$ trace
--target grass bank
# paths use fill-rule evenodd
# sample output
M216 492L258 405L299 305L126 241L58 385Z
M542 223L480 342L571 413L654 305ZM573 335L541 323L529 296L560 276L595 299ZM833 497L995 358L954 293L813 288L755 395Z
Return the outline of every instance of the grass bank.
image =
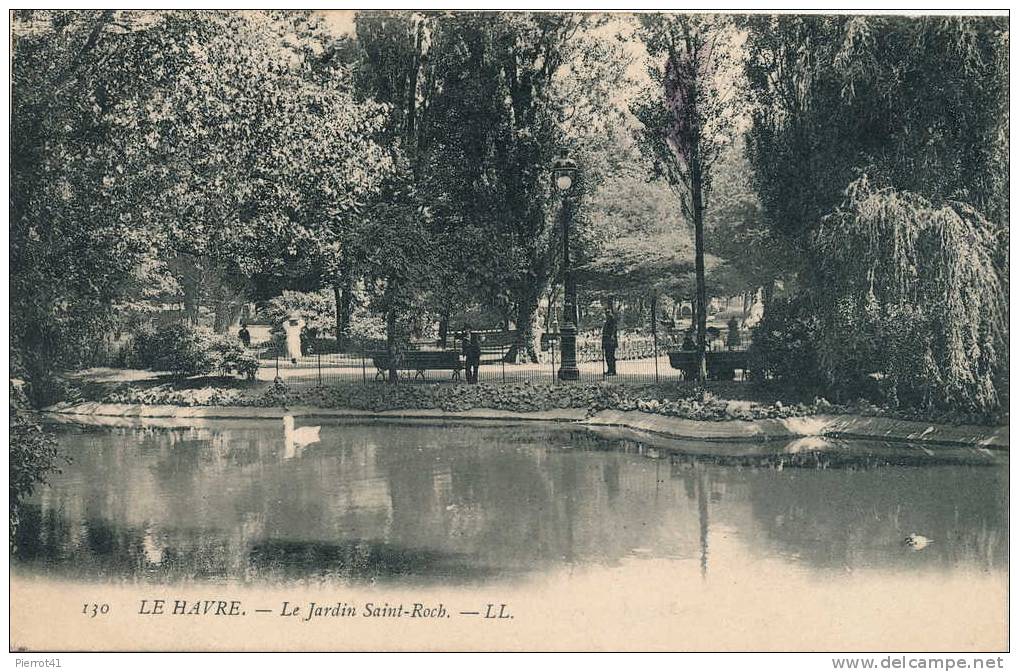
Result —
M78 380L69 392L68 401L90 401L113 404L185 406L266 407L305 406L328 409L345 409L376 412L382 411L432 409L455 412L484 408L523 413L559 409L585 409L589 415L605 410L632 411L693 420L713 421L778 419L819 415L845 414L938 422L944 424L993 426L1007 424L1007 417L939 413L936 417L877 406L862 400L848 404L834 404L823 398L802 401L764 386L730 382L710 382L704 388L688 382L649 384L602 382L561 384L525 382L500 384L433 384L339 383L321 387L288 385L284 382L252 382L226 377L179 380L113 381L101 382Z

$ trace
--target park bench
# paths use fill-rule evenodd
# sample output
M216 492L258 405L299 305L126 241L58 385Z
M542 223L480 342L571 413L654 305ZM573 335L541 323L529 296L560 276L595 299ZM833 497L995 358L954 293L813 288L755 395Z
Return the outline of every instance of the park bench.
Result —
M706 352L707 371L709 379L718 380L733 380L735 376L735 369L743 370L745 376L748 369L748 358L746 350L722 350ZM697 375L697 351L674 349L668 352L671 367L684 372L684 377L688 380L694 380Z
M392 367L388 353L384 351L378 351L371 353L371 359L377 370L375 379L384 378L390 368L407 371L414 371L414 377L424 378L426 370L452 370L452 379L459 379L461 370L463 366L460 360L460 354L454 350L423 350L419 351L405 351L397 355L395 367Z

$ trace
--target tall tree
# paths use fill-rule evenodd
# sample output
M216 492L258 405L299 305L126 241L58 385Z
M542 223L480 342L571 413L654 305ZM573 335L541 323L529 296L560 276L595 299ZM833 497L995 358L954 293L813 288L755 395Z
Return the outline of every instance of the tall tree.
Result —
M684 216L693 224L695 249L697 340L700 382L706 379L706 316L707 294L705 280L705 213L712 185L712 170L723 148L730 143L735 132L737 112L732 55L736 36L729 18L716 15L648 14L640 16L638 34L647 48L649 58L648 70L654 89L633 105L633 112L643 125L639 137L642 149L652 162L656 173L663 175L679 194Z
M766 223L800 253L805 280L799 299L821 324L815 345L829 383L838 393L854 393L867 373L879 373L889 400L912 405L988 410L999 404L1007 386L1007 281L1008 199L1002 179L1007 172L1007 21L993 17L880 17L758 16L747 22L747 79L756 104L747 143Z
M80 363L80 344L97 341L112 321L112 307L134 283L139 265L155 258L172 264L188 304L201 300L200 287L188 280L210 276L236 278L235 288L258 274L281 275L302 258L336 243L336 227L376 190L392 164L371 136L384 117L381 106L353 99L345 72L327 66L316 18L308 13L222 12L39 12L17 14L14 33L13 123L17 131L12 150L12 275L21 286L13 310L19 315L13 341L26 366L36 371Z

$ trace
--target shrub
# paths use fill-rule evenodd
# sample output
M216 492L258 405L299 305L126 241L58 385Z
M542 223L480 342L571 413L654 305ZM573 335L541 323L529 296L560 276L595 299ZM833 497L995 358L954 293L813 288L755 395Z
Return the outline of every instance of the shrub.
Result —
M254 380L259 366L258 359L243 348L231 338L222 336L213 336L208 339L208 347L215 363L215 368L225 374L236 374L245 376L249 380Z
M890 402L926 409L994 412L1001 408L1008 370L1008 271L1001 259L1002 233L1007 234L1007 225L991 221L971 206L957 201L930 200L921 194L879 186L863 176L848 186L843 203L820 223L814 242L819 275L817 310L820 320L819 361L832 381L841 386L861 364L876 361Z
M55 469L58 456L58 449L52 436L44 431L36 416L31 410L22 384L11 380L9 392L10 402L9 425L9 510L10 536L12 540L20 517L20 508L23 501L31 495L37 485L45 482L46 474Z
M771 378L783 387L803 393L814 394L822 385L822 378L815 346L815 340L819 326L818 321L804 301L797 297L773 299L767 306L761 321L753 330L752 344L749 351L750 368L756 378Z
M141 332L135 336L135 360L137 366L156 371L167 371L177 377L184 377L209 373L215 369L218 363L215 355L209 346L208 331L183 323L178 323L166 326L158 330Z

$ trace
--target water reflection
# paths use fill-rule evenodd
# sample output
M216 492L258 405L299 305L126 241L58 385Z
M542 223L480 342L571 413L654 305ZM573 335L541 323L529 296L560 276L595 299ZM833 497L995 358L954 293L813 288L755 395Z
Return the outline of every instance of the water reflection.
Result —
M1002 458L971 451L924 452L910 447L851 443L832 449L704 445L650 445L615 434L530 426L429 426L314 424L288 418L280 422L232 423L224 428L65 430L60 439L75 461L39 492L23 514L14 558L20 566L58 575L93 579L157 581L208 580L270 581L304 579L335 581L465 583L522 578L569 565L618 565L642 558L698 563L703 580L724 576L724 568L771 559L811 572L850 571L863 568L1005 571L1005 507L1007 466ZM902 541L913 532L935 540L921 552L910 550Z

